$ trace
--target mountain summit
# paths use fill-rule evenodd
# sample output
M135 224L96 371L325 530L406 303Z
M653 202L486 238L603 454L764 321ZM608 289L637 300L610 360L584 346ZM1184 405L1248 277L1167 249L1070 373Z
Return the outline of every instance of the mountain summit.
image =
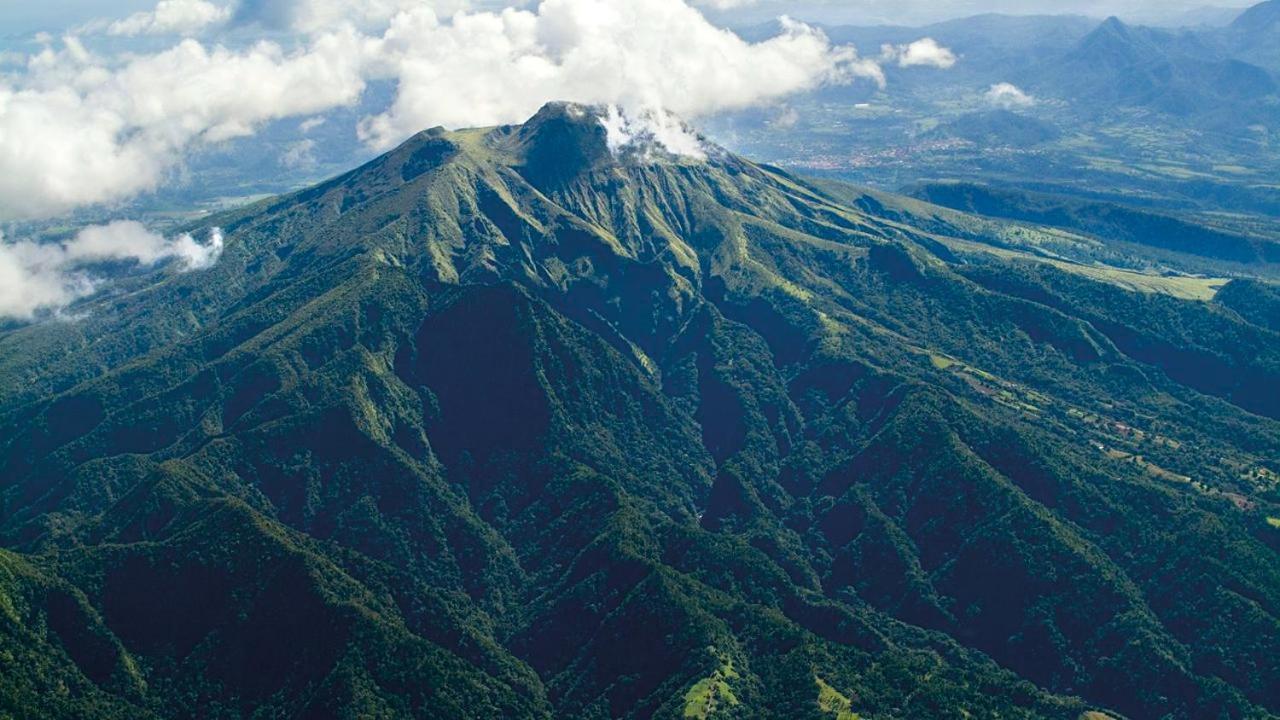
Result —
M565 182L617 160L611 149L603 109L565 103L553 103L545 106L517 132L519 150L525 159L524 172L536 182Z
M1216 301L1196 279L1155 277L1020 249L1018 239L1060 243L1065 233L980 219L913 200L797 177L688 139L669 119L622 123L609 111L555 103L521 126L421 133L387 155L327 183L211 218L227 237L222 262L202 274L152 274L75 306L78 320L0 331L0 543L0 715L58 718L265 717L644 718L1263 717L1280 711L1280 577L1276 570L1274 459L1280 449L1280 362L1264 308L1280 302L1265 284L1233 283Z
M1071 54L1072 58L1108 67L1130 68L1134 66L1158 61L1163 55L1158 45L1149 41L1142 34L1149 31L1144 28L1131 28L1118 18L1113 16L1105 20L1091 33L1081 40Z

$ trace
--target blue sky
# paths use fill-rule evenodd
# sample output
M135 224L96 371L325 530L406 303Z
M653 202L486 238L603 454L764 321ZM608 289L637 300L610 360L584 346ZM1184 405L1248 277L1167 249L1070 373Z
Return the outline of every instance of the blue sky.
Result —
M28 34L38 31L56 31L77 25L95 18L105 16L121 16L153 7L155 3L151 0L0 0L0 35Z

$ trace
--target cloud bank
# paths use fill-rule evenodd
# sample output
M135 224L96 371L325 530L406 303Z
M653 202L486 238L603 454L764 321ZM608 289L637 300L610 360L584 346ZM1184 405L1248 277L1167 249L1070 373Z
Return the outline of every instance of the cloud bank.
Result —
M360 39L352 31L324 36L304 51L290 52L266 41L239 52L186 39L168 50L114 64L90 54L77 39L67 38L59 51L48 47L30 60L20 84L0 81L0 219L28 219L54 216L80 206L121 200L154 188L194 145L212 143L252 134L263 122L291 116L313 114L356 101L366 85L352 56L360 55Z
M45 244L28 241L7 242L0 233L0 316L27 321L45 312L57 313L75 300L93 293L101 283L90 271L91 265L109 262L133 262L143 266L153 266L165 260L175 260L183 271L203 270L214 265L222 254L224 239L221 229L211 229L207 243L198 243L189 233L170 240L151 232L137 222L122 221L85 228L70 241L59 244Z
M445 20L428 9L398 14L374 51L383 74L399 79L399 92L391 109L360 124L361 137L373 148L384 149L424 127L523 122L549 99L673 112L687 119L764 103L826 83L847 82L860 77L881 80L880 67L848 47L834 47L820 31L785 19L779 36L753 44L708 23L699 12L681 0L545 0L536 10L459 14Z
M384 150L425 127L486 125L524 121L549 99L615 105L635 110L635 117L662 117L668 110L690 120L722 111L772 103L818 86L864 78L883 84L882 62L944 67L955 58L931 40L896 48L891 58L862 58L854 48L835 46L817 29L785 19L777 37L753 44L711 24L686 0L544 0L535 6L488 11L467 8L464 0L242 0L237 6L213 0L162 0L154 9L108 25L117 34L191 34L222 26L234 29L239 46L186 37L165 50L149 54L97 56L82 39L67 37L27 58L20 72L0 75L0 220L46 218L86 205L115 203L154 189L175 171L188 153L203 146L253 134L266 123L285 118L310 118L359 101L371 80L393 81L398 89L392 105L359 123L359 136L371 149ZM244 35L265 27L274 38L243 45Z

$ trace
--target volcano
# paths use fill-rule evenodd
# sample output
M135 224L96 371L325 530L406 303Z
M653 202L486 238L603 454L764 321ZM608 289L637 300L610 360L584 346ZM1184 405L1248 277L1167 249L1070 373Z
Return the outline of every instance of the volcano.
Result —
M76 305L73 319L0 330L0 645L0 716L60 718L936 718L1265 717L1280 711L1280 519L1280 421L1280 344L1265 311L1280 301L1274 286L1237 280L1225 289L1034 254L1010 243L1034 230L756 164L690 135L675 149L657 133L617 135L604 108L552 103L523 126L424 132L372 163L318 186L208 219L226 233L224 256L212 270L182 273L160 266Z

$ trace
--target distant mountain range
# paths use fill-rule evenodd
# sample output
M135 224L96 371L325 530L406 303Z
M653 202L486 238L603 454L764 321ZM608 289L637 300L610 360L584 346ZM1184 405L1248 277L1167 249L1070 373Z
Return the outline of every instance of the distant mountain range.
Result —
M1267 69L1233 58L1223 58L1210 38L1200 34L1130 27L1114 17L1105 21L1065 54L1019 75L1021 82L1039 94L1058 97L1079 105L1098 108L1140 107L1185 117L1196 116L1233 119L1244 124L1266 118L1280 108L1277 102L1277 81Z
M63 320L0 330L0 717L28 718L911 718L1131 719L1266 718L1280 710L1280 340L1271 312L1280 296L1269 283L1139 272L1109 263L1109 239L1027 222L998 221L834 182L810 181L704 144L701 156L675 155L650 138L611 144L601 109L552 103L522 126L422 133L392 152L329 182L207 219L226 232L223 259L208 271L140 270L70 309Z
M919 28L828 28L834 42L851 42L869 51L884 43L901 43L924 36L932 37L959 54L959 64L942 74L890 70L893 84L908 89L923 88L922 92L946 92L949 88L1011 82L1044 98L1060 99L1072 105L1074 113L1097 114L1128 108L1141 108L1185 118L1197 118L1212 126L1243 125L1272 120L1280 110L1278 75L1280 71L1280 0L1270 0L1245 11L1230 26L1165 29L1131 26L1114 17L1101 21L1073 16L1019 16L982 15Z

